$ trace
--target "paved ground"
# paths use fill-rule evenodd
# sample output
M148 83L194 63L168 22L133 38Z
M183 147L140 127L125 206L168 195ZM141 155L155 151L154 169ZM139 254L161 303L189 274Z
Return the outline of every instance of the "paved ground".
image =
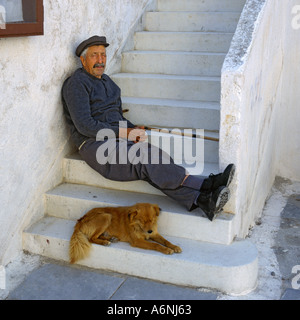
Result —
M9 295L9 299L43 299L41 300L56 299L61 300L68 299L91 300L164 300L172 299L177 300L179 299L188 300L216 299L217 295L213 293L200 292L194 289L179 287L122 275L103 272L93 271L89 269L71 267L51 263L46 264L32 272L22 284Z
M6 290L0 290L0 299L37 300L57 299L62 300L66 299L91 300L243 300L247 299L274 300L284 299L289 300L300 300L300 182L292 182L277 178L261 218L257 221L256 226L249 232L249 237L257 247L259 254L259 276L257 288L252 292L244 296L234 297L202 289L194 289L170 285L123 275L84 268L60 263L35 256L23 254L20 259L6 267Z

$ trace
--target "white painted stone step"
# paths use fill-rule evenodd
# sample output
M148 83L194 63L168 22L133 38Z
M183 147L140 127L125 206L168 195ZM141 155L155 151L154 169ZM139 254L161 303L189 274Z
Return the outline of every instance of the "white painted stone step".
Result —
M89 210L95 207L116 206L129 206L139 202L154 203L158 204L162 210L159 220L158 225L160 232L166 235L222 244L230 244L236 235L233 233L235 220L235 216L231 214L222 213L217 216L213 222L208 220L203 212L199 209L189 212L173 200L163 195L155 195L108 189L76 184L63 184L49 191L45 195L45 211L47 215L65 219L76 220L83 216Z
M246 0L189 0L157 0L157 9L160 11L224 11L241 12L245 4Z
M129 111L123 115L133 123L136 124L150 126L170 127L171 124L173 128L199 129L214 130L219 130L220 116L220 104L216 102L194 101L184 100L160 99L150 98L123 97L122 96L123 109L128 109Z
M193 31L200 32L198 31L209 32L227 32L231 33L235 32L240 16L240 12L192 12L146 12L144 17L145 23L145 31Z
M208 243L181 238L165 237L182 248L183 252L179 254L165 255L158 252L131 247L128 243L121 242L112 244L107 247L93 244L90 256L78 263L88 267L107 270L178 285L209 288L232 294L243 294L247 293L255 288L257 279L258 265L257 251L254 245L249 241L236 241L228 246ZM63 261L68 261L69 240L72 234L75 221L60 219L52 217L45 217L23 233L23 249L32 253Z
M152 98L169 99L178 100L207 101L220 102L220 77L189 76L183 75L172 75L150 74L120 73L112 75L111 77L117 84L121 88L123 96L131 97Z
M162 195L162 192L158 190L146 182L145 181L141 181L121 182L109 180L103 177L89 166L83 161L78 153L75 153L71 155L64 158L63 162L64 170L63 168L64 177L64 181L69 183L82 184L103 188L107 188L117 190L129 191L143 193ZM207 176L211 173L219 173L218 163L205 163L204 166L203 176Z
M221 76L221 70L225 57L224 53L191 52L179 51L131 51L122 53L122 72L129 73L148 73L163 74L186 75L213 76Z
M141 32L136 32L134 37L135 41L135 50L159 50L180 51L199 52L217 52L224 53L228 52L233 35L233 33L202 32L156 32L145 31Z

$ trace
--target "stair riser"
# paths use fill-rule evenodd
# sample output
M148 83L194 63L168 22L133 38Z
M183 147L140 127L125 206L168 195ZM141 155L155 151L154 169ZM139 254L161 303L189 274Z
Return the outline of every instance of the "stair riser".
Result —
M77 160L65 158L64 161L64 181L70 183L87 185L94 186L102 188L106 188L118 191L118 190L123 191L139 192L140 193L156 195L163 195L163 193L146 182L140 181L121 182L110 180L105 178L95 171L82 160Z
M207 12L203 13L199 12L147 12L145 15L145 31L171 31L180 32L187 31L200 32L198 31L207 32L227 32L231 33L235 32L239 19L240 13L224 12L226 13L213 13Z
M186 78L174 77L175 78L167 77L134 77L130 75L122 76L116 75L111 78L122 88L122 94L129 97L160 98L164 99L191 100L195 101L199 100L204 101L213 101L217 102L220 101L220 82L218 78L214 79L206 79L200 80L187 77Z
M158 126L162 128L169 127L171 123L174 128L187 128L196 129L219 130L220 116L220 112L218 108L185 107L185 102L182 101L182 107L175 107L166 103L163 103L154 105L129 101L129 100L123 98L123 109L127 109L130 111L124 116L133 123L141 125L152 126ZM157 116L159 113L159 119Z
M220 76L223 62L225 58L225 54L217 54L181 53L177 53L143 52L129 52L123 53L122 64L122 72L133 73L143 73L166 74L183 75L216 76Z
M160 11L230 11L234 11L241 12L246 0L201 0L203 1L195 0L158 0L157 5L157 9Z
M162 211L159 217L158 226L158 230L166 235L189 239L209 242L213 243L229 245L233 241L233 236L231 232L232 228L233 220L228 220L216 219L213 224L206 218L200 216L200 211L198 216L174 213L166 208L166 211ZM162 197L162 204L159 199L153 199L153 201L148 197L136 194L129 198L125 199L121 198L117 200L113 201L106 199L96 201L89 199L83 199L72 197L66 197L61 195L45 194L45 206L47 215L59 218L71 220L76 220L82 217L87 212L93 208L97 207L114 206L126 206L141 202L157 203L164 208L163 204L165 197ZM102 198L100 193L97 197Z
M63 163L64 165L64 181L70 183L87 185L111 189L113 190L128 191L147 194L154 195L165 195L160 191L153 187L148 183L144 181L119 182L106 179L99 174L90 167L82 160L69 158L65 158ZM207 176L211 173L218 173L218 168L217 164L213 164L205 163L204 168L203 176Z
M210 52L221 53L228 52L232 38L233 34L221 33L216 33L178 32L166 32L168 33L160 32L139 32L135 34L135 50L161 50L178 51L201 52Z

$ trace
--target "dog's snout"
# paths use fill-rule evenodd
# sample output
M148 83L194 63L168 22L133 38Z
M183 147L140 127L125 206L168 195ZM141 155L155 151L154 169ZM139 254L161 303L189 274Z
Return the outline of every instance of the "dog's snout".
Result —
M148 232L150 235L153 231L152 230L148 230Z

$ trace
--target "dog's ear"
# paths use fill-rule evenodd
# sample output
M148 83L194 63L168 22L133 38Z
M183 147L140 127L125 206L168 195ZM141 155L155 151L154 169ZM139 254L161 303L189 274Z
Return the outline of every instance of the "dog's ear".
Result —
M138 213L138 211L135 207L135 209L131 209L128 213L128 217L129 217L131 224L133 221L133 220Z
M155 209L157 217L158 216L159 216L161 209L157 204L154 204L153 207Z

